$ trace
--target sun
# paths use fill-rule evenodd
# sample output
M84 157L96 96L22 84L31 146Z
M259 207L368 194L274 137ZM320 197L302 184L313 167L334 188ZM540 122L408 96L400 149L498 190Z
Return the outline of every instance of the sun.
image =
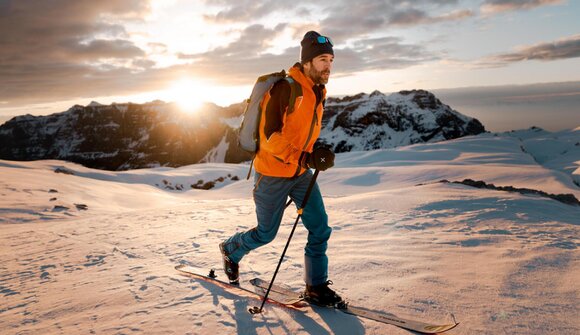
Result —
M190 79L181 79L173 84L168 90L167 94L169 99L177 104L184 112L192 113L200 109L205 99L203 86L200 82Z
M222 107L243 102L252 90L252 86L246 85L241 86L223 85L207 80L202 81L191 77L180 77L169 83L164 89L140 95L139 99L146 101L159 100L176 103L181 110L188 113L195 113L200 110L206 104L214 104Z

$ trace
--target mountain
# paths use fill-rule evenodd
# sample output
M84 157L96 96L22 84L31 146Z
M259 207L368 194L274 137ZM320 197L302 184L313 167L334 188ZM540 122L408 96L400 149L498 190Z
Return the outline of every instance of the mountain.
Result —
M236 136L234 129L228 126L227 119L233 115L238 119L241 107L224 108L211 104L205 104L198 113L190 114L181 112L175 104L157 101L144 104L114 104L106 106L93 102L87 107L76 105L65 112L44 116L27 115L16 117L0 126L0 158L16 160L60 159L79 163L89 167L110 170L124 170L138 168L161 166L180 166L199 162L222 141L235 142ZM237 151L223 157L225 161L240 161L248 159L249 155Z
M79 163L89 167L110 170L122 170L161 166L180 166L202 162L220 162L237 163L251 159L251 155L238 148L236 132L241 123L244 104L235 104L225 108L212 104L206 104L198 112L190 114L181 112L176 104L159 101L143 104L120 104L102 105L94 101L87 106L76 105L65 112L44 116L25 115L16 117L0 126L0 158L11 160L59 159ZM482 133L486 130L479 121L461 114L444 104L431 93L422 89L395 93L388 96L377 91L369 95L363 93L353 96L327 99L319 144L331 147L336 152L342 152L388 148L423 142L433 142Z
M449 106L444 104L431 93L424 90L414 90L410 91L401 91L387 96L377 90L369 95L363 93L350 97L327 99L320 142L331 145L335 152L344 152L390 148L418 143L434 142L478 134L485 131L484 126L476 119L465 116L454 110Z

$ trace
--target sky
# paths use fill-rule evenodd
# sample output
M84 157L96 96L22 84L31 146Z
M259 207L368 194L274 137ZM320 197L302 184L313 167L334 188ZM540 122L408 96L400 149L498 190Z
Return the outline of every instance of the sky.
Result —
M75 104L86 105L94 100L104 104L119 102L175 101L192 110L204 100L224 106L247 99L255 79L262 74L286 69L299 60L299 44L305 32L313 29L333 39L335 54L334 68L328 86L329 96L349 95L377 90L387 92L411 89L443 90L462 102L470 99L456 97L459 91L474 97L472 87L484 88L478 92L503 92L514 87L514 101L532 93L537 100L538 94L556 104L547 106L563 112L562 122L546 127L555 130L570 124L568 117L578 111L580 70L580 1L546 0L418 0L352 1L194 0L16 0L0 0L0 122L19 114L43 115L65 110ZM537 88L539 83L553 88L555 83L560 83L561 91L551 93L522 91L522 87ZM494 129L507 128L484 110L477 111L495 122ZM565 111L561 105L559 96L573 101ZM459 111L468 115L477 109L468 103L467 108ZM553 116L538 120L553 121ZM452 98L445 102L454 107Z

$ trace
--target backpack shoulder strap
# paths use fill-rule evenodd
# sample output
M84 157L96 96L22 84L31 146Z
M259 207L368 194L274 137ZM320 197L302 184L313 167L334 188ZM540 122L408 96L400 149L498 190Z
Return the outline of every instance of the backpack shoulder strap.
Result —
M294 111L295 103L297 98L303 95L302 86L291 77L289 76L285 77L285 79L290 85L291 90L288 108L288 113L292 113Z

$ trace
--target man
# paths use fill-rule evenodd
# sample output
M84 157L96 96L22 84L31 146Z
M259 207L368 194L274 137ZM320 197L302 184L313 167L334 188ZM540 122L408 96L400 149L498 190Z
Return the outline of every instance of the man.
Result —
M244 232L238 232L219 245L224 259L224 269L231 283L237 283L239 279L239 263L243 256L251 251L272 241L276 235L283 215L288 195L298 207L301 204L313 175L310 168L324 171L334 165L334 153L326 148L312 149L320 132L326 90L324 85L328 82L334 57L333 45L330 39L311 30L304 35L301 45L301 62L294 65L289 71L290 80L282 80L276 83L270 91L265 94L261 104L263 112L260 124L259 148L254 161L256 173L253 193L258 221L257 227ZM342 301L341 297L328 287L332 282L327 279L328 261L326 254L327 242L331 233L321 194L318 185L314 184L312 192L302 213L302 221L308 232L308 240L305 249L305 280L306 284L305 297L311 302L323 305L332 305ZM293 110L288 110L291 93L291 85L299 85L303 94L296 97Z

